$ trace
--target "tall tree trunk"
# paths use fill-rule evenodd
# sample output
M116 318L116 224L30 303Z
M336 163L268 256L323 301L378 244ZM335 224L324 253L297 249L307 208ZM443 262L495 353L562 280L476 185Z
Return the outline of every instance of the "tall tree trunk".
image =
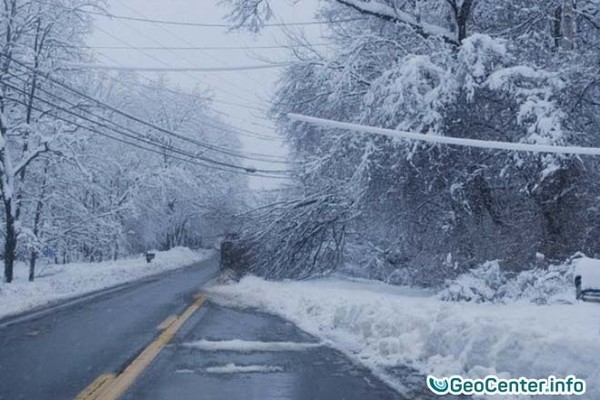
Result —
M574 15L575 11L575 7L574 0L563 0L562 15L563 46L565 50L574 50L575 22Z
M562 6L558 6L555 10L553 19L552 20L552 31L554 42L554 44L557 49L561 47L562 31Z
M10 154L7 147L9 128L4 122L5 105L5 101L8 89L7 85L2 85L0 92L0 113L2 114L0 120L0 132L2 143L0 150L0 186L2 199L5 207L5 238L4 261L4 272L6 283L12 282L13 278L14 263L17 244L17 231L15 213L13 172ZM2 64L2 77L8 77L10 71L14 44L13 25L18 9L16 0L4 1L5 40L3 45L4 61Z
M119 246L118 239L117 235L114 235L113 239L114 243L113 252L113 261L117 261L118 257L119 250Z
M5 207L5 216L6 220L4 257L5 271L5 279L7 283L12 282L13 278L14 262L16 254L17 236L17 232L15 224L15 219L12 210L12 201L9 199L5 199L4 203Z
M40 196L37 202L36 207L34 219L33 230L34 237L38 237L40 224L41 216L43 209L43 201L46 191L47 177L49 166L49 162L47 159L43 170L44 176ZM35 271L36 261L38 257L37 249L36 251L34 247L31 253L30 257L29 270L29 280L30 282L34 281L35 275Z
M468 32L467 29L468 21L470 16L473 4L473 0L463 0L461 5L457 16L458 34L458 39L460 44L467 37Z
M35 278L35 269L37 257L37 251L33 250L31 253L30 257L29 270L29 276L28 278L29 282L33 282Z

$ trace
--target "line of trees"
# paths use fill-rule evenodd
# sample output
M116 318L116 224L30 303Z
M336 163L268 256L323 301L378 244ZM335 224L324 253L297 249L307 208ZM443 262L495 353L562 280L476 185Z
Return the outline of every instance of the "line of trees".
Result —
M282 194L278 202L287 208L260 217L261 224L249 223L246 236L264 244L253 255L255 270L272 277L305 276L301 271L328 271L337 266L353 266L360 275L402 283L435 284L487 260L500 259L506 268L525 269L543 254L547 261L561 260L580 250L591 256L600 256L599 160L588 157L537 155L394 141L388 138L361 135L290 122L285 116L289 112L427 134L518 142L600 146L600 50L600 6L596 0L547 0L331 0L320 3L319 17L329 22L332 47L324 52L309 46L293 49L296 60L284 74L272 111L282 133L286 134L294 157L306 163L296 171L298 190ZM273 13L269 0L230 0L232 24L258 30ZM263 240L280 235L290 238L276 246ZM264 266L277 263L277 272ZM280 216L294 215L294 223Z
M239 206L247 181L241 176L210 168L211 164L189 161L207 150L185 143L169 132L236 150L241 146L236 136L210 112L208 98L200 91L191 96L177 93L163 80L149 82L131 73L115 75L66 68L65 62L91 62L91 55L82 50L85 38L91 27L89 15L78 11L81 7L104 6L99 0L2 0L0 7L0 196L4 210L1 219L5 281L13 281L15 263L20 260L29 263L29 280L34 280L36 261L43 257L56 263L81 260L100 261L154 248L165 249L180 245L197 246L205 239L220 233ZM212 160L231 161L229 155L211 154ZM184 143L187 151L180 152Z

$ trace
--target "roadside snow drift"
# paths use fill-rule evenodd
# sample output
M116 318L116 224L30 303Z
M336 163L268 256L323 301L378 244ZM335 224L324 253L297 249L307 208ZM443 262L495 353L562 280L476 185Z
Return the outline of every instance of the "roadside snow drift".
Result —
M178 247L164 252L155 252L156 257L151 263L147 263L143 255L133 258L97 263L76 263L61 265L50 264L38 266L38 275L34 282L28 282L28 267L24 264L20 263L15 266L15 277L13 282L9 284L0 282L0 317L18 313L59 300L68 298L129 282L155 274L183 267L205 259L211 254L210 250L194 251L187 248Z
M253 277L249 277L236 284L211 287L209 293L214 300L225 305L257 308L287 318L309 333L319 337L363 363L398 390L405 389L393 373L394 367L413 367L424 374L431 373L440 377L458 374L471 377L483 377L492 373L507 377L545 378L550 375L562 377L573 374L586 380L588 387L587 398L600 398L600 306L595 304L563 304L540 306L522 302L503 304L450 303L442 301L426 293L373 283L328 280L297 282L269 282Z

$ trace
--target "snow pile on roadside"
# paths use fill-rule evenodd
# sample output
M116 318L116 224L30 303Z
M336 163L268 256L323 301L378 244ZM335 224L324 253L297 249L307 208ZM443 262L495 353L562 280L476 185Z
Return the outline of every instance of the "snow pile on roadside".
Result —
M440 299L448 301L460 301L480 303L489 302L506 303L520 300L538 304L571 303L575 301L574 268L582 259L577 258L563 265L553 265L545 269L535 269L523 271L515 275L504 272L497 261L489 261L451 280L447 281L445 287L439 294Z
M207 258L212 252L207 250L195 251L181 247L177 247L167 251L161 252L155 251L156 257L151 263L147 263L143 255L132 258L96 263L74 263L62 265L49 264L38 266L38 275L34 282L28 282L28 266L22 263L16 264L14 280L11 284L0 282L0 317L19 313L58 300L65 299L128 282L159 273L183 267Z
M588 381L588 394L590 398L600 398L600 342L599 338L600 308L594 304L560 304L540 306L529 303L494 304L450 303L416 291L375 283L326 280L297 282L269 282L253 277L248 277L236 284L216 286L209 289L209 294L213 300L228 306L255 307L290 320L306 331L317 336L360 361L399 390L406 390L392 372L394 367L409 366L425 374L432 373L439 377L457 374L472 377L482 377L492 373L505 377L519 377L542 378L550 375L563 376L574 374Z

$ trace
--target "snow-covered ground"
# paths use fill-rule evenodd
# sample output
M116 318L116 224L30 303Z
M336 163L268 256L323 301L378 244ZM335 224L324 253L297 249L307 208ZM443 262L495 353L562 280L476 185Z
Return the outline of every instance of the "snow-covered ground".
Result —
M239 283L215 286L208 291L212 299L224 305L243 307L255 307L290 320L306 331L348 354L371 369L401 392L406 389L394 373L394 367L411 367L425 374L431 373L439 377L454 375L481 377L492 374L508 377L544 378L550 375L561 377L573 374L588 381L587 398L600 398L600 305L588 303L537 305L526 302L515 302L507 304L446 303L430 293L377 283L332 279L298 282L268 282L255 277L246 277Z
M59 300L65 299L132 281L155 274L183 267L202 260L206 258L211 254L210 250L193 251L187 248L178 247L164 252L156 252L156 258L149 264L142 255L125 259L95 263L74 263L62 265L51 264L38 266L38 275L33 283L28 281L28 267L24 264L16 264L14 280L11 284L0 282L0 317L18 313Z

